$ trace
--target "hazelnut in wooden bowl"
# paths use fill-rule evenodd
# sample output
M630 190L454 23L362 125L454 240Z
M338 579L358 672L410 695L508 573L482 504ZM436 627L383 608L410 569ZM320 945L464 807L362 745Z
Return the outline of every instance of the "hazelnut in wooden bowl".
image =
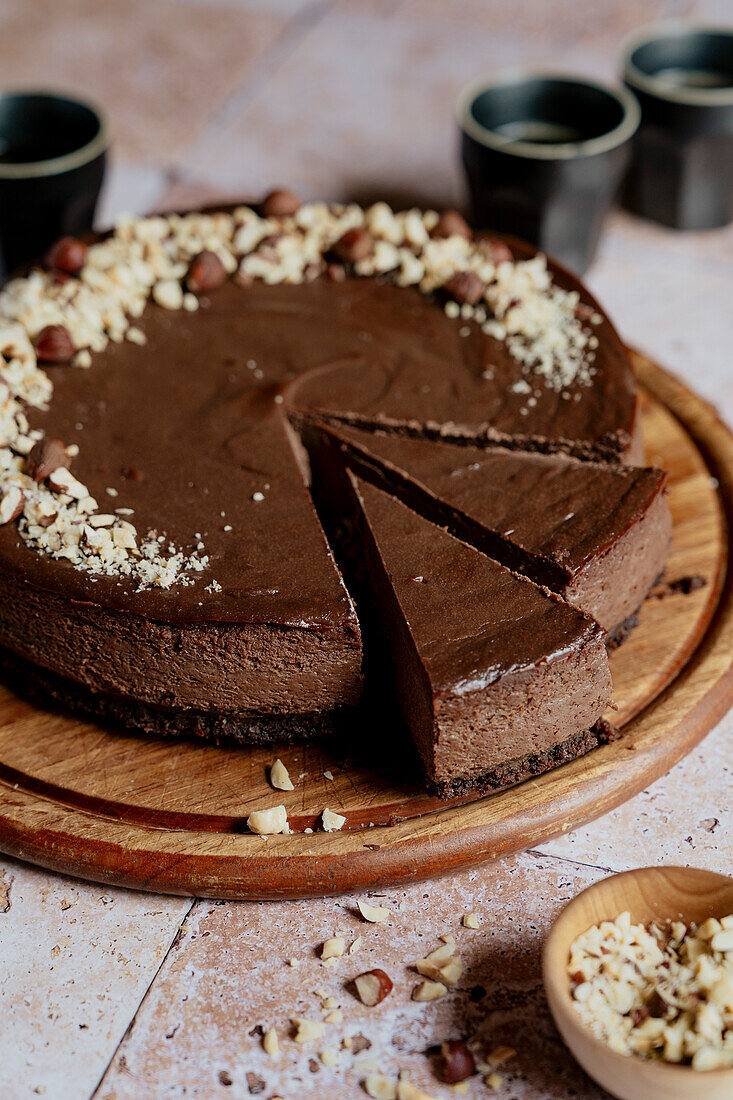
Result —
M588 888L569 904L554 923L543 951L543 979L550 1008L563 1040L584 1070L618 1100L731 1100L733 1096L733 918L733 879L723 874L683 867L650 867L610 876Z

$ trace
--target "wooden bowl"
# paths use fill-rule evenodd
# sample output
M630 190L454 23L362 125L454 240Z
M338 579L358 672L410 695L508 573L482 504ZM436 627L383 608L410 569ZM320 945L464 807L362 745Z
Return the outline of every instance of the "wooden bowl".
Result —
M731 1100L733 1096L733 1068L699 1071L689 1067L620 1054L592 1034L578 1014L571 997L567 966L571 944L579 934L603 920L614 920L622 911L629 911L633 923L670 918L699 922L733 913L733 879L723 874L682 867L649 867L613 875L586 889L568 905L554 923L543 950L543 977L547 998L556 1024L565 1042L578 1062L594 1080L619 1100L702 1100Z

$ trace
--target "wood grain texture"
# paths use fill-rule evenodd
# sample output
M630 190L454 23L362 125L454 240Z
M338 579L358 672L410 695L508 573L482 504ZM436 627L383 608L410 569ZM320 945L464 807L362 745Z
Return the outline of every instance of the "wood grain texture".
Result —
M435 875L535 845L611 809L666 772L701 740L733 700L733 597L727 571L727 516L733 512L733 438L710 407L650 361L633 356L644 394L643 413L649 460L668 469L675 538L667 579L700 573L708 584L687 596L680 593L646 600L638 629L612 659L617 711L611 718L624 729L624 738L546 775L472 803L440 803L422 791L413 760L388 731L355 730L349 745L243 750L135 737L32 706L4 689L0 694L0 849L22 858L87 878L151 890L235 898L271 898L325 894ZM264 839L248 834L244 823L252 809L285 803L294 834ZM280 754L296 784L293 792L274 791L267 781L267 768ZM307 834L326 806L347 816L344 832Z
M687 867L646 867L611 876L593 884L572 900L554 923L543 950L543 978L548 1001L557 1026L570 1050L589 1075L619 1100L697 1100L704 1095L707 1100L728 1100L733 1094L733 1067L699 1073L689 1067L626 1056L615 1051L591 1033L582 1021L571 998L567 966L571 946L576 937L594 925L628 911L633 923L647 924L655 920L679 919L689 923L701 923L709 917L721 918L733 912L733 879L723 874Z

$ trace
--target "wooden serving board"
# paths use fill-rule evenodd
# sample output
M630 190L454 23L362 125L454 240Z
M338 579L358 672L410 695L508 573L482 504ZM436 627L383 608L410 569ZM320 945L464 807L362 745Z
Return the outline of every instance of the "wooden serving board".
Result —
M646 600L639 626L611 660L618 711L609 715L625 735L618 741L523 785L471 801L444 803L427 796L415 777L415 764L389 731L355 731L350 744L248 750L152 739L111 730L30 704L0 688L0 850L47 867L103 882L157 891L217 897L262 899L325 894L418 879L501 856L537 844L610 810L666 772L701 740L733 701L733 589L728 571L728 525L733 512L733 437L710 407L662 369L636 353L632 356L643 393L643 422L649 462L669 470L674 539L666 580L700 574L708 583L687 595L679 592ZM249 834L245 824L249 812L284 802L294 833L265 839ZM293 792L274 791L267 781L268 766L280 755L296 784ZM339 833L314 832L324 806L347 816L347 826Z

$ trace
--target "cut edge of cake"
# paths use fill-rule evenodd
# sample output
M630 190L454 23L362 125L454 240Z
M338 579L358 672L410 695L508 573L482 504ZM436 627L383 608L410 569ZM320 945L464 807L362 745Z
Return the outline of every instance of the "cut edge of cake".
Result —
M402 714L418 752L430 788L443 798L504 787L590 750L611 735L602 718L611 696L611 680L602 628L555 595L497 563L412 511L404 504L349 472L345 478L352 496L353 545L361 544L364 569L361 578L370 649L386 655ZM466 630L465 638L450 638L450 610L445 600L456 597L457 631ZM536 637L554 638L554 652L540 654ZM495 603L505 600L512 624L507 637L505 617ZM430 583L437 560L442 560L440 585ZM481 606L493 609L484 616Z
M582 461L573 457L525 452L528 464L542 463L561 473L566 469L573 477L586 467L596 480L608 481L608 490L622 488L619 506L623 511L621 531L608 530L572 568L567 563L568 554L542 555L511 537L514 532L497 530L449 498L437 474L432 483L426 474L416 470L411 448L420 445L417 439L339 425L314 423L300 426L318 482L334 484L334 468L341 464L355 471L359 476L394 495L427 518L492 558L561 594L575 606L597 619L607 632L610 649L621 643L638 621L638 611L649 590L664 572L671 540L671 517L666 500L666 474L660 470ZM474 453L478 463L488 455L496 458L505 453L510 464L522 460L522 451L496 447L469 449L438 441L430 443L446 456L462 460ZM638 499L632 503L627 499L632 491ZM487 480L486 492L490 494L491 484Z

